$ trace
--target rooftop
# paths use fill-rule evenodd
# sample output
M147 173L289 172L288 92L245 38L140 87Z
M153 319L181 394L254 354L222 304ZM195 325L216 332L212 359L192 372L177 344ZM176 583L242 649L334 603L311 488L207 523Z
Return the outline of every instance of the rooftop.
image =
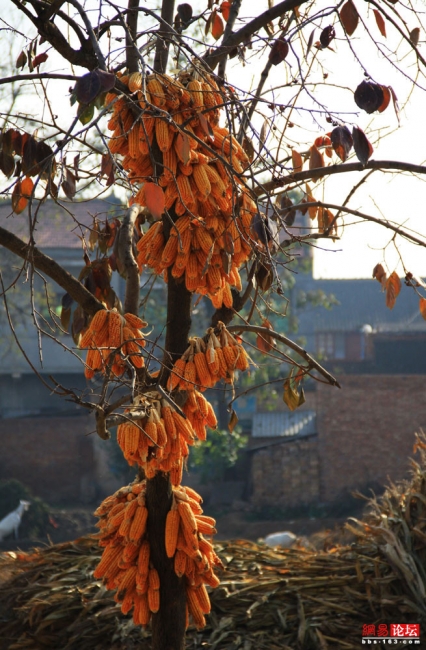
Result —
M107 199L94 199L85 201L57 203L51 199L42 203L38 212L36 210L37 205L33 205L31 214L32 220L37 214L34 235L36 246L42 249L62 248L69 249L81 249L81 237L89 235L88 228L93 224L93 217L97 216L102 222L107 216L122 215L123 209L116 197L112 196ZM18 216L12 212L10 201L2 201L0 205L0 225L24 240L28 240L29 226L28 208Z
M426 332L426 323L419 311L419 298L412 289L403 285L393 310L386 308L385 297L377 281L372 279L351 279L315 280L309 276L298 275L296 282L294 301L298 303L303 293L322 291L327 295L332 295L339 302L330 309L322 307L310 307L309 302L305 308L296 308L299 325L298 335L306 335L322 331L346 332L353 331L359 331L365 325L370 325L373 331L381 333L416 332Z

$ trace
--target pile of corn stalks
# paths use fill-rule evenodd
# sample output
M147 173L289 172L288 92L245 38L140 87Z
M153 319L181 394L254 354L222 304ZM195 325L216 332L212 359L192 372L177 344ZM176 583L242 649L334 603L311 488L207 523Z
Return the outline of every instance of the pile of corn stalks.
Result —
M221 542L214 546L226 567L221 574L221 586L211 592L212 610L204 630L188 629L187 648L205 648L211 650L357 649L361 647L363 624L396 623L426 623L426 436L418 434L415 447L422 457L419 464L413 462L411 481L387 488L383 497L369 501L368 511L362 521L350 519L347 526L357 539L351 546L335 546L323 552L305 549L274 550L246 541ZM150 633L133 626L131 619L122 615L111 594L91 576L100 556L95 540L89 537L28 553L6 553L0 559L0 648L11 650L39 650L47 648L66 650L150 649Z

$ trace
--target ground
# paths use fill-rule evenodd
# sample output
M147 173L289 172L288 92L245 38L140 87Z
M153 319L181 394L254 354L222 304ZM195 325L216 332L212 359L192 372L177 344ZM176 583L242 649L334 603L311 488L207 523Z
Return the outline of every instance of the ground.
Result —
M318 532L322 536L327 531L333 531L333 536L341 534L341 528L347 518L326 517L305 517L290 519L256 520L252 514L236 510L212 513L206 508L206 514L213 514L217 521L218 534L214 537L217 540L244 539L255 541L271 533L281 531L290 531L304 538L318 538ZM43 546L73 540L84 535L98 531L95 527L96 519L92 514L97 505L77 508L51 508L51 525L49 525L49 531L44 537L31 539L21 538L16 541L12 535L0 543L0 551L17 550L15 549L27 550L35 546Z

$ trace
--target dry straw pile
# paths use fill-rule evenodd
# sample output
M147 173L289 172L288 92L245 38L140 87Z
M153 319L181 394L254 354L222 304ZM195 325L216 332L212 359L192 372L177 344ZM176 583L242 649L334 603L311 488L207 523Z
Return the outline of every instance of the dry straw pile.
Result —
M357 539L351 546L335 546L325 551L302 549L274 551L250 542L234 541L215 544L215 548L225 567L220 573L221 586L211 592L212 611L203 630L188 629L187 647L223 650L356 649L361 647L363 624L396 623L426 623L426 435L416 435L415 450L420 451L420 463L412 462L412 480L388 488L382 498L370 500L367 515L360 521L350 520L347 526ZM0 592L1 649L15 650L52 648L64 650L150 649L149 631L133 625L131 618L124 616L105 587L92 576L101 554L96 540L88 537L29 553L5 553L0 560L0 572L3 582Z

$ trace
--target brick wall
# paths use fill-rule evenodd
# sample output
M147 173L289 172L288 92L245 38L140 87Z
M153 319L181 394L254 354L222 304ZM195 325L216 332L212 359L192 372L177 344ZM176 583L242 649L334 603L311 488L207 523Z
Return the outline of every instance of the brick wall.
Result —
M319 501L319 476L318 441L317 435L280 444L276 444L257 451L252 451L252 469L251 473L252 483L252 494L251 501L255 507L270 506L283 509L305 505ZM277 439L262 438L262 443L277 442Z
M34 495L44 498L47 502L52 503L65 501L76 502L85 501L87 491L94 493L94 459L92 437L87 435L89 431L93 431L93 423L87 415L82 417L17 418L0 420L0 479L14 478L21 481L31 489Z
M388 483L388 477L394 481L406 477L409 465L408 458L413 455L414 432L422 428L426 430L426 395L425 376L418 375L346 375L338 378L342 386L341 390L322 384L318 384L315 398L317 415L318 447L320 466L320 499L324 502L331 502L353 489L365 490L370 486L374 488Z

